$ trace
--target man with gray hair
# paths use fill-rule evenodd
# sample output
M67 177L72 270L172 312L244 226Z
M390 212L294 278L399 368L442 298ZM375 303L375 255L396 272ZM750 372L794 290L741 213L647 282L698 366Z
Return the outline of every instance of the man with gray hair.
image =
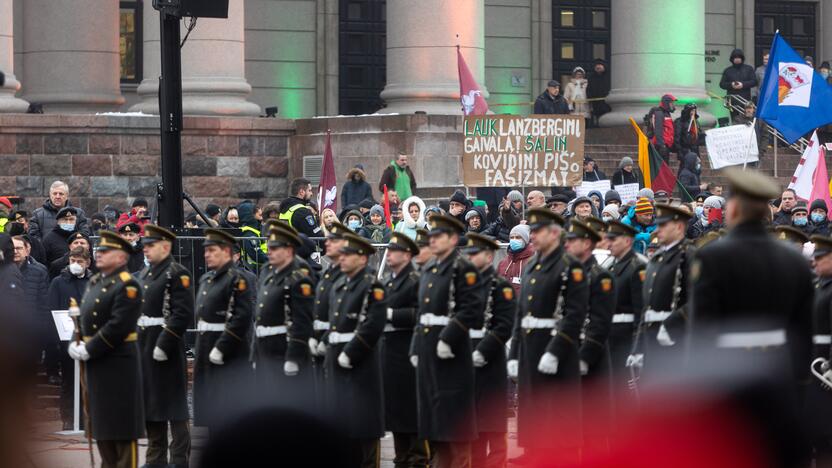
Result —
M59 180L52 183L49 190L49 199L45 201L42 207L36 209L33 214L30 224L29 235L38 239L42 240L45 235L53 230L56 224L56 216L59 210L65 207L73 206L68 199L69 191L69 186L64 182ZM88 236L90 235L87 218L84 211L80 207L76 207L77 213L77 230Z
M527 209L545 207L546 201L544 193L538 190L532 190L527 196Z

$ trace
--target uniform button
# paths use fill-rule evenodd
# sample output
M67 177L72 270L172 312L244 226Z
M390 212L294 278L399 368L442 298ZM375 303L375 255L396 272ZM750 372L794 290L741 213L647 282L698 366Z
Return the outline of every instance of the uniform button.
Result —
M322 286L318 289L321 291L325 290L324 289L324 287Z
M533 295L528 295L527 298L528 301L532 301L533 297Z
M428 286L428 288L432 288L433 284L431 283L429 283Z
M96 324L93 324L92 327L93 329L97 329L98 328Z
M427 303L431 302L430 301L430 298L425 298L424 302Z
M438 269L437 271L437 268L434 268L430 271L433 273L437 273Z
M142 299L142 303L145 303L145 299Z
M387 284L388 287L392 287L392 283L393 282Z
M268 295L268 291L264 291L264 295Z
M429 328L425 327L423 331L425 335L426 334L429 333Z
M339 315L339 313L337 312L333 314L335 315L333 316L338 317Z
M535 284L536 282L536 278L532 278L530 281L530 284Z
M211 279L210 279L206 282L210 284L212 281Z
M97 316L97 312L93 311L92 314L93 316Z
M539 270L541 269L541 265L537 265L535 268L535 270Z
M321 303L318 299L316 302L316 304L320 304Z
M144 289L148 289L149 286L148 285L144 285Z
M96 298L95 301L95 303L100 303L100 299Z
M102 292L107 292L107 288L102 288Z
M331 329L333 331L337 330L336 329L336 326L332 326Z
M341 301L343 300L339 298L337 301L339 303L343 302Z
M203 295L207 295L207 291L203 291L202 294Z
M650 288L649 291L649 293L652 293L653 292L653 288Z
M263 308L264 304L262 303L260 303L259 306L261 308Z
M657 272L654 272L652 276L655 278L657 276Z

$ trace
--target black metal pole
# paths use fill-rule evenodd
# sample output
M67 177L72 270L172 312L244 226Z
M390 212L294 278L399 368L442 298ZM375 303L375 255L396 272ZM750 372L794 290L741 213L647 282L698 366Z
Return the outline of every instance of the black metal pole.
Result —
M182 101L181 55L180 44L180 18L162 8L160 12L161 30L161 74L159 86L159 99L161 142L161 166L162 182L157 188L159 225L176 230L184 226L182 169L181 156Z

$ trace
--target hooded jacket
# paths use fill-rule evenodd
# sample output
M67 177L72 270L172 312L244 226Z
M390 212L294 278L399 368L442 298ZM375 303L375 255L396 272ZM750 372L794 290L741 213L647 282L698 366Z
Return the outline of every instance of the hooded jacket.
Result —
M512 250L507 248L507 255L499 263L496 270L499 276L506 277L517 295L520 291L522 274L526 266L531 258L536 252L533 245L530 242L526 244L525 248L517 252L510 251Z
M480 206L474 206L465 212L466 214L472 210L476 211L479 215L480 219L480 226L478 230L471 229L467 220L465 221L466 231L467 232L483 233L488 227L486 220L486 216L484 208Z
M359 219L360 226L355 230L355 234L359 234L365 223L365 219L359 210L349 210L344 216L341 221L343 225L349 227L348 220L351 215L356 215Z
M400 232L415 240L416 236L416 229L425 228L427 224L425 220L426 207L422 199L416 196L412 196L401 203L401 210L403 214L403 218L395 227L395 232ZM418 220L413 220L409 212L410 206L416 204L419 208Z
M598 59L594 64L588 75L587 98L591 99L604 98L609 94L611 87L611 82L608 64L603 60ZM601 101L591 101L592 114L597 117L609 112L612 108L603 100ZM594 66L600 63L605 67L604 73L598 73L594 70Z
M360 168L354 167L346 175L347 180L344 184L341 194L341 201L343 206L347 206L353 204L357 204L366 199L374 200L371 186L366 181L366 174ZM355 175L358 175L359 181L352 180Z
M68 199L63 207L57 208L52 205L51 201L47 199L41 207L34 210L32 217L30 221L29 235L44 240L45 238L57 224L56 216L60 208L69 207L73 206ZM77 211L76 229L89 236L90 232L88 227L87 220L84 210L79 207L75 207Z
M729 67L724 70L720 82L720 88L726 90L726 95L737 95L742 97L747 100L751 100L751 89L758 86L757 78L753 67L745 63L745 56L742 50L738 48L731 53L729 60L731 62ZM742 83L742 89L733 89L732 82L738 82ZM738 65L732 62L735 57L741 57L743 62Z
M700 191L700 175L701 169L697 168L699 158L696 153L690 151L682 158L682 164L679 171L678 178L679 183L684 187L687 193L683 192L681 195L683 202L692 202Z
M675 142L678 148L678 153L680 157L688 151L692 151L699 154L699 146L704 143L704 134L698 121L698 116L692 123L691 119L692 109L686 106L682 111L681 116L674 121Z

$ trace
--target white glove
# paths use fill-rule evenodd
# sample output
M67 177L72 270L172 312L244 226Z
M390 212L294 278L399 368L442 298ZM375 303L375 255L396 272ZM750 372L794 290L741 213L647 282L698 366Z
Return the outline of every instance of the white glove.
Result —
M308 347L311 355L317 357L319 356L318 351L318 342L319 341L312 337L308 339Z
M86 349L85 343L71 342L68 347L68 353L72 359L82 361L86 361L90 359L90 355Z
M352 367L349 356L347 355L343 352L341 352L338 357L337 359L340 366L347 369L351 369Z
M640 354L632 354L628 356L626 363L626 367L631 367L642 368L644 363L644 354L638 353Z
M209 354L209 360L212 364L219 365L224 365L224 357L222 352L218 348L214 347Z
M318 356L321 357L326 355L326 343L322 341L318 343L317 348Z
M519 368L519 361L515 359L507 361L507 373L509 377L515 380L518 378Z
M455 357L451 349L450 345L441 340L439 340L437 344L437 356L441 359L451 359Z
M587 375L589 370L589 366L588 365L584 360L580 360L579 367L580 365L580 374L583 376Z
M419 358L418 355L414 355L410 356L410 362L413 367L416 368L418 367Z
M163 351L160 347L156 346L153 350L153 359L160 362L167 361L168 357L164 350Z
M664 324L662 324L659 329L657 335L657 339L658 343L662 346L671 346L675 345L675 341L672 340Z
M544 374L553 375L557 373L558 367L558 358L552 354L546 351L541 357L538 366L538 371Z
M472 358L473 364L475 368L479 368L484 367L487 363L484 356L480 351L476 350L472 353Z
M285 361L284 366L284 374L287 376L293 376L297 375L299 371L299 367L298 364L292 361Z
M387 308L386 312L386 316L388 321L392 321L393 315L393 309L391 308Z

